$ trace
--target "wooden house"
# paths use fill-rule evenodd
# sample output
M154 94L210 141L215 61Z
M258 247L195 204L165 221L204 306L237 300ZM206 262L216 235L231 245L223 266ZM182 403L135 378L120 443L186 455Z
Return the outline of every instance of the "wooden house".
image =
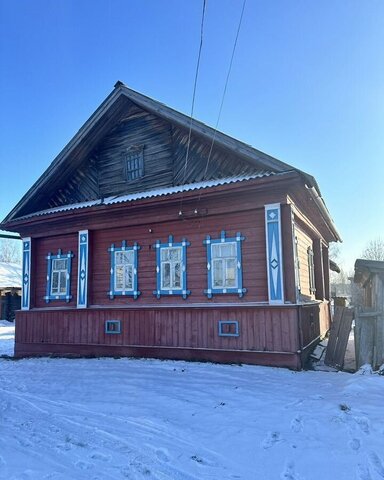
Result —
M23 238L23 285L22 308L17 314L15 355L19 356L53 354L130 356L251 363L301 368L307 354L330 327L328 243L340 240L314 177L186 116L117 82L115 88L43 174L3 221L2 228L20 233Z
M21 303L22 270L20 265L12 263L0 262L0 320L4 320L13 321L15 317L15 311L20 309Z

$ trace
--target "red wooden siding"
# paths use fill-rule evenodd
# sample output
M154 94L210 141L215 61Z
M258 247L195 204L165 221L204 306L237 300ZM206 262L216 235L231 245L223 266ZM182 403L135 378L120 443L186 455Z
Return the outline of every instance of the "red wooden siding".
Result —
M299 314L300 340L301 348L304 349L310 345L313 342L326 334L330 326L330 311L328 302L324 302L320 303L303 305L299 307Z
M227 351L237 350L258 352L295 353L299 347L296 307L241 307L225 308L177 308L119 309L53 310L21 312L17 313L16 354L20 355L39 352L39 344L44 353L71 353L62 345L83 345L129 347L135 346L146 347L167 347L178 349L207 349ZM236 337L219 337L218 332L218 320L235 320L239 322L240 335ZM105 334L105 320L121 320L121 334ZM56 350L58 345L62 346L60 350Z
M262 209L244 213L238 212L234 214L206 217L196 220L175 221L160 224L104 230L92 231L90 254L91 275L89 283L90 295L89 301L90 305L165 304L180 304L202 302L216 303L229 302L241 303L249 301L267 301L267 286L265 250L265 237L263 215ZM209 301L203 291L207 288L207 263L206 246L202 243L208 234L213 238L219 238L222 230L226 231L227 237L235 236L239 231L247 238L242 243L243 273L243 285L248 291L241 300L237 295L216 295ZM174 239L177 243L185 237L191 244L187 249L187 284L191 294L186 301L177 295L156 298L152 293L156 288L156 260L154 244L158 238L166 243L170 234L174 235ZM110 256L108 249L113 242L118 247L124 239L131 245L137 241L141 248L139 252L138 285L142 295L136 300L125 297L116 297L111 301L107 295L110 289ZM151 227L152 233L148 232Z

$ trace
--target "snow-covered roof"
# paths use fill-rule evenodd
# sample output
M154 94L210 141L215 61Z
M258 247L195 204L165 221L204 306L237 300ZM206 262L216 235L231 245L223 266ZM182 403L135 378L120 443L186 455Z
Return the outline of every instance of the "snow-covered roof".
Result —
M22 284L22 269L19 264L11 263L0 262L0 289L5 288L21 288Z
M18 218L23 219L67 211L86 208L98 205L109 205L128 202L150 198L169 195L213 187L236 183L263 177L282 175L289 172L277 173L265 170L261 170L252 174L209 180L190 184L161 188L120 196L115 196L89 201L56 207L32 213Z

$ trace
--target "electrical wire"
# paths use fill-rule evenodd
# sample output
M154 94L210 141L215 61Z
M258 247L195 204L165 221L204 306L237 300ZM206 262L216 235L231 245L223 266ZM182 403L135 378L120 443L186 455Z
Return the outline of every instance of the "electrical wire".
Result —
M186 155L184 165L183 184L185 184L186 175L190 148L191 137L194 109L196 93L197 83L199 71L201 55L203 43L204 20L205 16L206 4L206 0L203 0L202 17L201 21L200 34L200 41L196 69L194 83L192 101L190 120L188 137ZM180 208L179 215L182 216L182 212L183 194L180 203Z
M201 181L205 181L204 180L207 174L214 145L222 112L225 97L227 90L228 85L233 63L235 53L238 41L240 31L244 14L246 4L246 0L243 0L243 4L240 17L235 39L233 47L229 66L227 74L224 88L223 92L217 120L214 130L214 133L212 139L204 173ZM200 190L200 192L197 205L199 205L202 193Z

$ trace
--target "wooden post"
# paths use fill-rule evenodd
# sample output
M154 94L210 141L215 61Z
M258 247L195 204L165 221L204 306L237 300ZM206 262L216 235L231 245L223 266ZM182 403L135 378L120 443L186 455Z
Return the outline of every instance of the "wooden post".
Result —
M323 300L325 295L324 278L324 272L322 244L320 239L314 239L313 242L314 264L315 284L316 291L315 294L316 299Z
M323 274L324 282L324 298L327 300L331 299L330 298L330 276L329 272L330 268L329 261L329 256L328 247L327 247L323 245L322 250L323 264L323 268L324 276Z
M296 295L297 291L295 272L295 259L294 248L295 250L292 214L292 209L291 205L287 204L285 205L281 205L281 214L283 246L283 267L284 275L285 299L287 302L296 303L297 301Z

